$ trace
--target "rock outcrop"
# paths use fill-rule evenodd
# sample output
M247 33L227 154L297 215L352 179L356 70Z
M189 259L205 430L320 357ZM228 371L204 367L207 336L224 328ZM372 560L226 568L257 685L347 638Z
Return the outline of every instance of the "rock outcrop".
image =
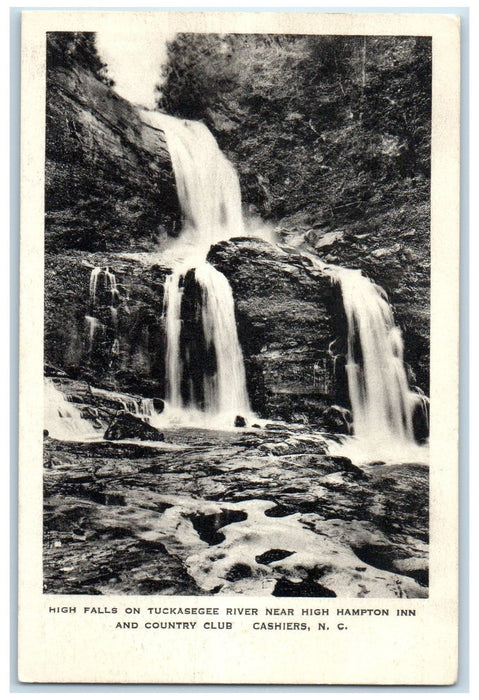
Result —
M45 257L45 334L44 341L45 363L65 372L72 378L84 379L97 386L159 398L164 396L164 362L165 342L162 316L163 310L163 282L169 270L158 265L153 265L112 254L71 251ZM97 330L92 344L86 317L89 313L89 288L91 272L94 267L107 267L115 274L118 290L115 328L112 321L110 307L99 308L95 313L101 316L102 326ZM53 369L45 370L51 375Z
M295 251L287 251L258 239L238 238L212 246L208 260L229 279L235 299L239 336L244 355L248 387L253 409L263 416L283 420L310 420L322 425L322 414L332 403L348 401L344 375L335 377L333 358L329 351L330 344L339 337L346 339L346 328L339 290L328 277L314 267L308 258Z

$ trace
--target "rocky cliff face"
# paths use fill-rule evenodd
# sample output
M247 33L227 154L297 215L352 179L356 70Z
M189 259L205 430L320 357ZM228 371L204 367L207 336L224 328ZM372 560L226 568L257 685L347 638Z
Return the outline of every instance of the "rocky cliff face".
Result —
M162 133L142 123L136 108L98 80L87 70L78 67L67 69L57 68L47 73L45 201L46 250L77 248L85 250L113 250L121 248L150 246L163 235L177 231L179 224L179 210L169 156Z
M137 260L126 259L117 255L101 253L84 253L71 251L46 256L45 295L45 361L48 373L52 371L47 365L65 371L69 376L82 378L104 388L129 390L147 396L164 396L164 354L165 342L162 316L163 310L163 283L168 270L157 265L146 265ZM93 339L87 317L91 313L89 291L91 272L94 267L108 268L115 275L118 291L116 310L116 325L113 321L108 299L103 299L100 285L95 313L100 324L95 331Z

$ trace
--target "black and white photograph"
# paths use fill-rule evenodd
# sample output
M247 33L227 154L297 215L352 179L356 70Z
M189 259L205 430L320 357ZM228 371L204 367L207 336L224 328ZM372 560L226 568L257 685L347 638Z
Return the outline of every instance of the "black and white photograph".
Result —
M457 462L458 128L458 19L449 17L223 12L68 12L24 14L22 118L22 265L20 351L20 561L22 678L58 682L454 683L457 646ZM168 656L159 668L154 661L168 645ZM41 652L30 651L41 635Z
M156 43L164 58L140 83L134 54L122 61L123 44L107 34L82 32L47 33L45 204L45 259L44 592L67 594L253 595L283 597L423 598L428 596L428 481L430 250L431 37L264 35L179 33ZM137 36L136 57L141 62L142 45Z

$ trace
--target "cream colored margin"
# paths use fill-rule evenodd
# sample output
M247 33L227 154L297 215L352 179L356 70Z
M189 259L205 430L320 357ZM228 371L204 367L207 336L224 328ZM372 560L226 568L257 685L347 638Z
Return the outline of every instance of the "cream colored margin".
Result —
M384 14L256 13L29 11L23 13L22 38L20 381L19 624L19 676L21 681L66 682L373 684L450 684L455 682L457 665L458 323L459 277L459 18L445 15ZM42 475L43 245L44 132L45 128L45 32L59 30L94 31L113 26L147 25L165 31L413 35L433 35L432 221L431 484L431 515L430 598L426 600L394 600L203 598L125 596L103 597L42 595ZM49 615L49 605L140 606L157 605L161 602L171 605L213 604L222 607L328 607L333 614L337 607L390 608L390 618L356 618L347 631L309 632L253 632L247 618L237 618L232 632L116 630L109 615ZM416 618L393 617L396 608L415 607Z

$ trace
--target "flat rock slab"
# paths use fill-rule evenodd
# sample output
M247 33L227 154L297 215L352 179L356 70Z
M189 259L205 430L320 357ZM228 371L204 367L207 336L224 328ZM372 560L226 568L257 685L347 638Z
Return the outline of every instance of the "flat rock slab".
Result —
M235 431L178 430L165 432L165 443L147 445L109 442L65 443L46 438L44 481L44 551L45 591L51 593L105 594L112 593L183 595L220 594L333 597L427 597L428 574L428 469L419 465L408 464L359 468L343 457L323 456L321 439L313 455L311 434ZM295 444L304 444L305 451L292 454L275 454L264 446L288 441L294 436Z

